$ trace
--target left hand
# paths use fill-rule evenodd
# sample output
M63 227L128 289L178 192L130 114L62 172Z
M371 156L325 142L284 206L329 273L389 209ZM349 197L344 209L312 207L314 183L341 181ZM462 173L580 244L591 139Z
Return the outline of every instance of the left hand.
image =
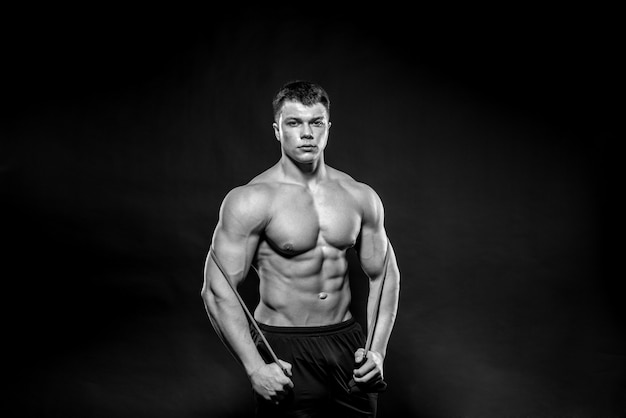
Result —
M376 384L378 382L383 380L383 357L377 352L373 351L369 351L365 357L365 349L359 348L355 353L355 363L358 367L353 372L354 380L357 384L367 386ZM366 360L364 363L363 360L366 356Z

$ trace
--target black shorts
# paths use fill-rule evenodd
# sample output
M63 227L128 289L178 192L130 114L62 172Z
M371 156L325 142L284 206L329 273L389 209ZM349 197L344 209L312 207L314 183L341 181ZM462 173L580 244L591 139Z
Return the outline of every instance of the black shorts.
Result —
M292 380L295 386L291 394L277 406L256 394L256 417L340 417L344 418L361 417L374 418L376 411L377 395L360 392L351 394L348 385L353 376L355 351L364 346L365 337L361 328L354 318L338 324L312 327L279 327L259 324L260 328L279 359L289 362L292 366ZM258 349L267 363L274 362L260 338L253 330L253 335Z

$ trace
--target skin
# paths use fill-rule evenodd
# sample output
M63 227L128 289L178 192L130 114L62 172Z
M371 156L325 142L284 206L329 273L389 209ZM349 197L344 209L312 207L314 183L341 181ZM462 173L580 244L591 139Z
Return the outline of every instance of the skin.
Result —
M320 102L310 107L294 101L285 101L273 127L275 135L281 146L281 157L278 163L248 183L229 192L222 203L219 221L213 236L212 247L234 284L238 285L246 276L251 265L255 266L260 279L260 301L254 312L255 319L261 323L277 326L319 326L339 323L352 317L349 307L351 298L348 275L347 250L355 246L363 269L370 278L370 296L368 300L368 324L372 324L375 297L381 284L386 250L390 250L388 267L372 347L364 364L353 372L356 383L372 383L383 378L383 362L397 310L400 277L394 253L384 229L384 210L378 195L368 186L325 164L324 154L331 125L326 108ZM207 257L202 295L209 318L222 340L244 367L255 391L268 400L279 402L293 386L290 364L280 360L285 372L276 363L266 364L258 352L250 335L246 317L234 294L211 259ZM355 364L360 363L366 350L361 348L355 352Z

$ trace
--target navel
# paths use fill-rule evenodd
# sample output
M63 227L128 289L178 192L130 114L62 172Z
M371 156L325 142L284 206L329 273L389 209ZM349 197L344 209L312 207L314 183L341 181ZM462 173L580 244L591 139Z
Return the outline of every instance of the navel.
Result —
M325 292L320 292L318 295L319 299L322 300L326 299L328 296L329 295Z

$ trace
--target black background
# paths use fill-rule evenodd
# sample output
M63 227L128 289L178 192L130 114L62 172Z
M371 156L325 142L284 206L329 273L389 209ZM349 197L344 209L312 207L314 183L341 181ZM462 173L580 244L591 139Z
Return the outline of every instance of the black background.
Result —
M610 270L619 248L612 239L621 222L615 215L613 196L621 194L616 167L621 75L615 11L530 8L486 9L332 11L327 5L311 4L301 8L275 4L254 8L148 13L111 10L23 11L7 13L3 36L3 90L1 170L4 241L5 348L10 390L4 407L15 416L81 417L242 417L252 412L251 390L243 371L222 346L207 320L200 295L204 260L223 195L275 163L281 154L272 132L271 98L284 82L300 78L319 82L330 93L332 129L325 162L376 188L386 207L386 229L395 247L403 279L400 308L385 367L389 388L380 398L380 417L611 417L625 414L625 345L621 320L624 289L620 274ZM353 265L356 315L362 318L365 279ZM243 286L244 297L253 306L257 279L252 275Z

